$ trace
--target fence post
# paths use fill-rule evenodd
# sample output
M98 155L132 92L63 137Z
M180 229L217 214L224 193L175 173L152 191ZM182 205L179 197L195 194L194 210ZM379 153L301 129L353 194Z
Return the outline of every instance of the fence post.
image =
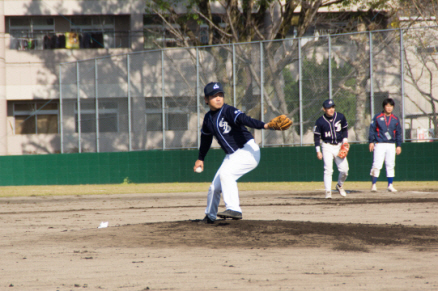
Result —
M127 91L128 103L128 145L129 151L132 151L132 135L131 130L132 132L132 127L131 104L131 90L130 71L130 56L131 55L127 54L127 75L128 73L127 80L128 85L127 87L128 93Z
M98 152L100 151L99 142L99 115L98 96L98 68L97 59L95 59L95 109L96 127L96 152Z
M165 86L164 77L164 50L161 50L161 69L162 89L162 136L163 134L162 141L162 149L165 150L165 126L166 128L165 119L165 91L164 84Z
M79 61L76 62L77 84L77 112L78 116L77 120L78 126L78 153L81 153L81 114L80 97L79 74Z
M199 150L200 144L200 104L200 91L199 72L199 49L200 48L196 47L196 75L197 73L196 82L196 92L197 116L197 146Z
M403 32L401 28L399 29L400 39L400 70L401 92L402 112L402 140L404 143L406 138L405 135L405 104L404 77L404 56L403 49L404 51Z
M260 42L260 90L261 114L261 121L264 121L264 75L264 64L263 60L264 56L263 51L263 42ZM262 138L261 145L263 148L265 144L264 135L264 130L262 130Z
M301 38L298 38L298 54L299 74L299 108L300 136L300 146L304 145L303 144L303 129L302 102L302 69L301 42Z
M332 50L331 43L331 37L329 33L328 35L328 67L329 73L328 71L329 83L329 99L333 99L332 94L332 72L331 63L332 53L331 48Z
M370 59L369 63L370 67L370 99L371 109L370 107L371 119L374 115L374 92L373 65L373 46L372 37L372 33L370 30L369 35L369 42L370 50L369 55Z
M235 67L236 69L235 62L236 62L235 57L235 45L233 42L232 46L233 64L233 106L236 107L236 81L235 74L236 74Z
M61 145L60 146L61 154L64 153L64 148L63 143L64 145L63 128L63 108L62 89L62 74L61 65L59 65L59 89L60 115L59 113L60 119L59 123L60 129L60 141Z

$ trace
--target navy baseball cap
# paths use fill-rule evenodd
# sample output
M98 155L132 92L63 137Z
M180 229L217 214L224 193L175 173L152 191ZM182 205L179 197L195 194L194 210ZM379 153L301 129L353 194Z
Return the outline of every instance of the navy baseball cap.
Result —
M204 91L205 96L211 96L216 94L220 92L224 93L224 91L221 83L219 82L211 82L205 86Z
M323 103L323 107L325 108L329 108L335 106L335 104L333 100L329 99L327 101L326 99Z

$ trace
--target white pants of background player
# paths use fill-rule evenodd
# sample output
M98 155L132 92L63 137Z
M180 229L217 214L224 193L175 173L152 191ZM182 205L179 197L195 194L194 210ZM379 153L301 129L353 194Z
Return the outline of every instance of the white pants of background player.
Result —
M395 168L396 148L395 143L376 143L374 147L373 156L373 164L371 170L370 175L374 177L378 177L385 161L386 171L386 175L389 179L395 176Z
M337 183L341 186L343 185L348 175L349 167L348 163L347 158L342 159L337 156L341 147L341 143L337 145L334 145L326 143L322 143L322 150L324 166L324 185L326 191L331 191L332 180L333 172L333 159L338 167L339 174Z
M250 139L244 146L244 147L231 154L226 155L209 188L207 199L207 205L205 213L210 219L215 220L217 215L221 192L222 192L224 202L227 210L231 210L241 212L237 183L238 179L245 174L256 168L260 160L260 149L253 139Z

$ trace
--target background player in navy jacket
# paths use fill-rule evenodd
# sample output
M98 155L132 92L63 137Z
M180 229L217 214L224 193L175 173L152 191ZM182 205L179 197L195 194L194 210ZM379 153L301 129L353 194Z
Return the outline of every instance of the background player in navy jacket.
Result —
M383 108L383 112L375 115L371 121L369 133L369 148L370 152L374 151L373 158L373 163L370 174L372 177L372 186L371 191L377 191L376 184L378 178L380 174L380 171L383 166L383 162L385 162L387 179L388 181L388 186L387 190L390 192L394 192L398 191L393 186L393 181L395 174L395 157L401 153L401 145L402 141L401 130L401 124L400 119L393 114L392 113L395 104L394 100L390 98L386 98L382 104Z
M206 217L201 222L208 223L214 223L216 216L224 218L242 219L242 212L240 205L238 192L237 181L241 176L256 168L260 160L260 150L251 133L247 130L245 126L257 129L269 129L268 124L258 120L248 117L245 113L234 107L224 103L224 91L220 82L213 82L206 85L204 89L205 101L211 109L205 114L201 132L201 142L199 151L198 160L195 162L194 171L199 167L204 168L204 159L211 146L214 136L226 155L211 184L208 191L207 202L207 206L205 210ZM226 209L223 213L218 213L221 191Z
M349 168L347 158L341 158L337 156L343 143L348 143L348 124L345 116L341 113L335 111L335 104L333 100L328 99L323 102L323 107L324 115L318 118L314 127L314 141L316 149L317 158L324 161L324 174L325 198L331 198L331 190L333 170L333 159L335 160L339 173L338 181L336 187L341 196L345 197L346 195L343 185L348 175Z

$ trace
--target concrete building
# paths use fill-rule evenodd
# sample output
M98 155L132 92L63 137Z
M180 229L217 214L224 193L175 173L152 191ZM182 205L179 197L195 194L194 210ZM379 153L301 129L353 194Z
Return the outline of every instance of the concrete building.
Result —
M0 41L0 117L0 155L7 155L37 153L54 153L60 151L59 124L59 63L112 55L124 54L139 50L144 50L144 1L13 1L5 0L0 2L0 30L2 37Z

